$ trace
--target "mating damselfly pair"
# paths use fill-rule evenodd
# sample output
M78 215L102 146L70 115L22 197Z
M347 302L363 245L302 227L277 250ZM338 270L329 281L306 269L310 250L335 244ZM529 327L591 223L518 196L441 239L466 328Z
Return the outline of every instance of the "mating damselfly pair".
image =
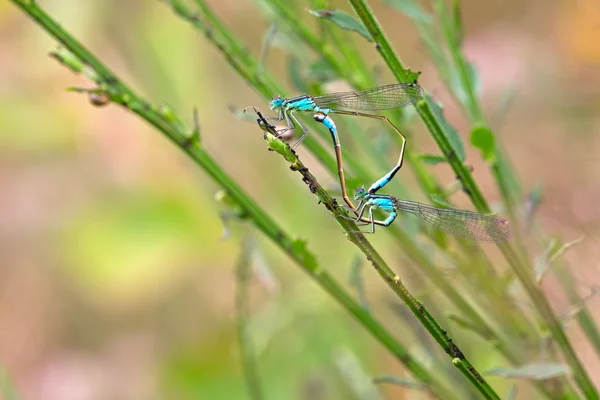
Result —
M436 207L416 202L398 199L389 195L376 194L393 178L402 165L406 143L406 138L394 124L385 116L347 110L342 108L358 110L386 110L404 107L415 103L423 98L424 90L415 83L400 83L359 91L352 91L316 96L304 95L288 98L274 97L269 104L272 110L279 110L279 117L269 119L279 121L286 120L288 127L275 132L280 134L299 125L303 131L301 138L295 143L294 148L309 134L308 130L295 116L295 111L314 112L313 119L325 125L330 132L334 145L339 178L343 199L356 215L355 220L371 225L371 233L375 232L375 225L388 226L396 219L399 210L419 216L424 221L441 230L461 238L481 242L497 242L507 240L510 236L510 227L507 221L500 217L463 210ZM344 177L341 148L336 125L328 114L339 114L371 118L385 121L401 138L401 147L398 162L390 171L371 185L367 190L360 188L355 191L354 199L360 202L356 207L348 196ZM372 212L378 208L388 213L386 220L376 220ZM258 111L260 126L273 128ZM368 218L363 215L368 211Z

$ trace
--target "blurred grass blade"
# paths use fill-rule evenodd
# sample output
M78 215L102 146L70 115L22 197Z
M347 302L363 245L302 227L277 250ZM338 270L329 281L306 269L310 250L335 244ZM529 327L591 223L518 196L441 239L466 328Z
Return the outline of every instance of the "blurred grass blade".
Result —
M514 103L520 88L517 84L511 84L504 88L498 97L491 113L490 119L490 125L493 126L496 133L501 131L509 111Z
M481 125L476 125L472 131L470 137L470 141L473 146L479 149L484 160L492 163L495 159L496 147L495 142L495 138L491 130L485 126Z
M214 198L217 202L221 204L223 208L218 212L223 225L223 233L221 237L222 241L228 240L232 234L231 221L236 220L244 220L247 216L244 211L231 197L226 190L220 189L215 193Z
M440 155L428 154L418 154L413 157L422 160L425 164L430 165L436 165L440 163L444 163L448 161L447 160L444 156Z
M278 279L273 272L266 259L264 253L257 248L255 248L252 259L253 273L258 282L265 290L269 294L273 296L280 292L281 285Z
M481 330L478 326L467 319L455 314L450 314L448 317L449 320L452 321L462 328L476 333L478 335L484 339L487 340L491 339L488 333Z
M250 240L246 238L243 243L236 269L236 283L235 298L237 322L238 336L242 362L242 367L251 400L259 400L263 399L263 392L258 372L258 368L256 360L256 352L249 327L250 313L250 283L252 276L251 261L254 245Z
M268 54L272 46L277 34L278 30L278 23L272 23L269 27L263 39L259 60L258 68L258 72L261 73L264 71Z
M516 385L513 385L509 390L507 397L507 400L516 400L517 389Z
M389 6L399 11L417 22L428 24L430 24L434 21L432 15L427 12L420 4L419 0L385 0L384 3Z
M366 298L364 288L364 283L362 271L363 271L363 259L357 255L353 260L351 265L350 270L349 284L355 288L357 294L358 300L364 310L369 311L369 307Z
M452 12L451 16L452 20L454 41L458 47L461 47L463 42L464 36L462 19L461 12L461 0L454 0L452 8Z
M364 369L359 359L352 351L345 347L341 347L335 350L333 357L334 362L340 374L348 387L353 394L353 398L361 400L380 400L381 397L375 388L371 384L369 376Z
M299 58L295 56L290 56L287 60L287 72L293 87L300 93L308 93L308 86L302 72L303 65Z
M583 235L578 238L570 242L568 242L564 244L555 250L551 255L549 261L551 263L555 261L558 257L560 257L568 250L573 246L580 243L585 239L585 235Z
M542 255L540 255L536 261L535 269L536 273L536 280L539 284L545 275L548 271L554 261L556 261L558 257L562 256L568 249L575 245L581 243L585 238L584 234L582 236L570 242L568 242L559 247L557 245L558 243L556 239L551 240L551 242Z
M581 312L583 311L586 306L586 303L600 293L600 288L597 287L592 290L590 294L581 299L581 301L570 308L564 315L560 316L560 319L564 326L566 326L569 324L570 320L577 316Z
M508 378L515 378L531 380L544 380L558 377L568 375L570 371L568 366L563 364L541 363L533 363L525 365L518 368L496 368L486 371L487 374Z
M542 186L542 182L538 180L531 191L526 197L524 208L525 231L528 232L530 231L537 211L542 200L542 192L543 188Z
M479 96L481 89L481 81L477 70L473 64L465 60L465 71L464 76L461 76L460 72L455 68L448 69L448 83L447 83L455 97L459 100L459 102L464 104L469 101L469 93L463 80L467 80L475 96Z
M552 250L556 247L557 241L556 239L552 239L549 244L546 248L543 253L536 257L535 266L535 271L536 283L540 284L550 265L549 261Z
M423 390L427 388L427 385L417 382L413 380L391 376L383 376L377 377L372 380L373 384L381 384L385 383L392 384L400 386L411 389Z
M4 400L19 400L20 398L9 376L4 367L4 366L0 365L0 392L1 396L0 397Z
M315 81L326 82L335 79L337 76L336 72L331 68L330 64L323 59L319 59L310 65L309 74L308 78Z
M452 204L449 203L443 195L437 193L433 193L429 195L429 196L432 201L437 207L448 208L454 208Z
M444 116L442 106L430 97L427 94L426 101L437 121L443 133L450 145L454 154L446 155L449 157L455 156L460 161L465 161L465 150L463 142L455 128L447 122Z
M363 23L353 16L342 11L338 10L309 10L310 13L316 17L328 20L332 22L341 28L347 30L356 32L362 36L370 42L374 42L372 37L365 27Z

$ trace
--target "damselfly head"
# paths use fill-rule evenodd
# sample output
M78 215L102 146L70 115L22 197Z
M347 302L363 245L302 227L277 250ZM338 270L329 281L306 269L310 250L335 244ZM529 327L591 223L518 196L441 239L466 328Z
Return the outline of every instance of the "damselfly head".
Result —
M281 97L277 96L278 97L275 97L271 100L270 105L269 104L271 110L279 108L282 106L283 100Z
M362 187L357 188L354 193L354 200L358 201L359 200L363 198L367 195L367 192L364 187L360 186Z

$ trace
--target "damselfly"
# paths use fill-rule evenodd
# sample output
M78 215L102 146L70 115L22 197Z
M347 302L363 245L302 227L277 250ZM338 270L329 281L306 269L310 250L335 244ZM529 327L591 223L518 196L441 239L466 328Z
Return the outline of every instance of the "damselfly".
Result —
M406 138L394 124L385 116L333 108L338 107L363 110L385 110L399 108L413 104L423 98L424 91L419 85L412 83L398 83L365 90L334 93L316 97L305 95L282 99L281 97L276 97L271 100L270 105L271 110L279 110L279 116L276 120L280 121L285 118L288 127L286 130L295 128L296 124L302 128L303 134L293 147L295 147L308 135L308 131L293 114L297 111L315 112L313 118L327 127L331 134L335 149L339 177L344 201L356 212L356 208L347 194L343 173L341 147L335 124L328 114L332 113L371 118L386 121L398 134L402 140L399 158L393 169L369 187L368 193L375 193L389 182L402 165L406 142Z
M371 226L370 234L375 232L375 225L389 226L397 217L398 211L407 212L415 215L431 225L443 231L460 238L478 242L501 242L509 239L511 235L510 225L505 219L495 216L464 210L439 208L416 202L398 199L392 196L368 193L364 188L360 188L355 191L354 199L359 201L356 221L365 221L364 214L367 209L370 216L366 219ZM374 209L380 209L389 213L388 217L384 220L375 220L373 214Z

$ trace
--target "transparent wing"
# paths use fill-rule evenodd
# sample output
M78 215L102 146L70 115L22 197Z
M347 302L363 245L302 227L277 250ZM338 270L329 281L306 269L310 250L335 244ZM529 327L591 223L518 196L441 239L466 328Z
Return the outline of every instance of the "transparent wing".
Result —
M423 98L424 92L422 88L418 84L399 83L368 89L361 91L355 91L335 93L320 96L313 99L316 105L323 107L329 107L338 106L346 108L361 110L383 110L399 108L407 106L416 102Z
M452 209L443 209L415 202L395 199L394 203L398 210L408 212L418 216L426 222L441 230L460 238L478 242L498 242L508 240L511 235L510 224L504 219L496 216L477 213L471 211Z

